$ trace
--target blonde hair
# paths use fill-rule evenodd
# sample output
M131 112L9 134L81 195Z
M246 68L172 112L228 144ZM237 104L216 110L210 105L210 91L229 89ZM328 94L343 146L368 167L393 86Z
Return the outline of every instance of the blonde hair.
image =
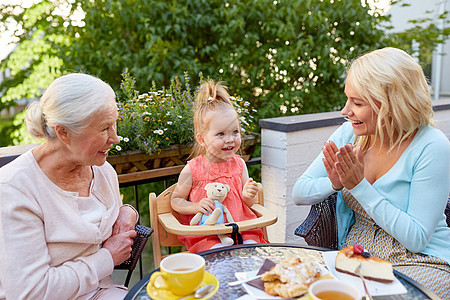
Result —
M389 142L390 151L399 146L405 140L411 137L421 126L434 125L430 93L426 78L419 64L404 50L388 47L367 53L354 61L348 71L347 78L360 96L370 104L377 116L376 133L374 138L379 138L382 145L387 138ZM370 147L370 136L361 136L356 139L355 144L360 146L364 152Z
M203 134L208 128L210 119L206 118L207 113L213 111L232 110L236 113L236 117L238 120L238 115L230 99L230 95L228 93L227 88L222 81L217 82L213 80L209 80L204 82L200 85L200 89L195 101L195 108L193 121L194 125L194 135ZM202 154L205 154L205 149L199 145L196 139L190 158L193 158Z
M61 124L74 133L78 133L88 125L87 119L94 113L100 111L115 100L115 93L109 85L98 78L90 75L78 73L72 73L58 78L53 81L46 90L40 100L32 103L28 106L27 110L26 121L27 129L33 137L52 139L56 137L55 128L55 124Z

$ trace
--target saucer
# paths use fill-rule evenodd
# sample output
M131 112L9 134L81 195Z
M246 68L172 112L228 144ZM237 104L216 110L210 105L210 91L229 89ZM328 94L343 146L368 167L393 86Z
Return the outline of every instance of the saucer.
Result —
M175 300L180 298L182 296L175 295L169 290L157 288L149 283L147 285L147 292L149 296L153 299L158 300ZM217 291L219 287L219 283L216 277L208 272L205 271L204 277L200 287L210 284L214 284L214 290L207 295L200 299L208 299L212 297ZM185 300L197 299L192 296Z

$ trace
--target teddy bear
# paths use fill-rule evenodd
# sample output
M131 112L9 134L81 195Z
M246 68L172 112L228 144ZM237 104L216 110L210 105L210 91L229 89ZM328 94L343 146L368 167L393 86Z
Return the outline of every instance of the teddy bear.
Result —
M228 222L232 223L234 221L229 211L222 203L230 189L229 185L224 184L217 182L211 182L206 185L205 189L207 193L207 198L208 198L214 201L215 207L214 211L210 215L206 215L200 212L195 215L190 222L190 225L204 225L225 224L224 214L226 217ZM225 246L233 245L234 241L231 238L224 234L219 234L218 236L222 244L227 245Z

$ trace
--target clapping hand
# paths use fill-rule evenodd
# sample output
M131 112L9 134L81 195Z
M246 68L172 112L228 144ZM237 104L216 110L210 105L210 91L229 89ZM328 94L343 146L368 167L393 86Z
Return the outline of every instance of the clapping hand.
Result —
M347 144L342 147L338 149L340 150L336 154L337 161L335 165L336 171L343 186L344 186L348 189L352 189L362 181L364 177L364 160L361 148L358 146L354 152L351 144Z
M338 148L337 147L333 141L326 141L324 147L322 151L324 157L322 160L326 170L328 178L329 178L331 182L334 189L338 189L342 187L343 185L341 181L338 173L336 169L336 165L337 161L336 153L338 152Z
M323 161L326 171L334 189L338 189L344 186L348 189L354 188L364 177L364 163L362 151L359 146L356 149L356 154L353 150L353 146L351 144L347 144L338 149L333 141L326 142L322 152L324 156Z

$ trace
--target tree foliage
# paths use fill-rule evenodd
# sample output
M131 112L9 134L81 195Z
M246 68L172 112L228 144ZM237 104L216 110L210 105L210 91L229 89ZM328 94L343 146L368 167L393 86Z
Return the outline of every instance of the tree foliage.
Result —
M118 91L122 73L127 67L136 79L136 87L140 92L148 90L154 80L158 86L169 86L172 79L186 71L191 74L202 72L205 76L225 81L232 92L251 102L258 111L258 118L329 111L338 109L344 104L343 83L347 63L364 52L389 45L396 45L396 41L383 32L383 24L389 24L389 19L375 10L369 14L370 7L359 0L304 0L298 1L278 0L231 0L227 2L218 0L179 1L173 0L162 1L156 0L43 0L23 10L13 4L4 4L0 6L2 25L0 31L4 31L12 17L19 25L14 34L18 37L18 46L0 65L0 72L10 68L12 76L0 84L1 98L0 109L11 104L14 99L38 97L53 79L67 72L84 72L98 76Z

